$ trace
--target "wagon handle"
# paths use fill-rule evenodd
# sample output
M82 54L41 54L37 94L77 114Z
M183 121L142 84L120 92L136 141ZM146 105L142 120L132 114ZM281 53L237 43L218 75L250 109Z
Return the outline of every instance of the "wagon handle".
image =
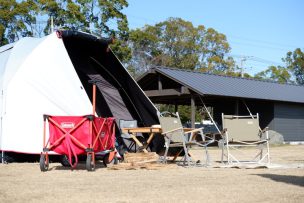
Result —
M88 82L92 84L93 86L93 99L92 97L93 102L92 100L93 106L93 111L92 115L95 115L96 105L96 82L97 84L98 80L89 80Z

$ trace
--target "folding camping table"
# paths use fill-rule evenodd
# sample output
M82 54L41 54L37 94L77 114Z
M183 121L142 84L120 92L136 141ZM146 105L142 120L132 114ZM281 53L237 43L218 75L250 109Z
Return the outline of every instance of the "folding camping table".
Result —
M134 128L123 128L121 129L123 133L127 133L131 135L132 138L140 148L142 148L144 153L148 153L147 148L148 146L151 142L152 141L155 134L156 133L160 133L162 132L160 127L138 127ZM147 141L144 146L138 139L137 140L136 133L149 133L149 136Z
M158 133L162 134L162 130L161 126L157 127L153 127L154 126L150 127L145 127L127 128L123 128L120 130L124 133L127 133L131 135L132 138L140 148L142 148L144 153L148 153L147 148L153 139L155 134ZM137 139L136 134L137 133L148 133L149 135L149 136L146 143L144 145ZM192 130L192 128L184 128L185 133L186 132Z

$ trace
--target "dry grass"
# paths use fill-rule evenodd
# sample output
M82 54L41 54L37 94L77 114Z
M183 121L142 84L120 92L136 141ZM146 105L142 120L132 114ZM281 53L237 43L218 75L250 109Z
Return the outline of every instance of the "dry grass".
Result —
M200 167L187 168L183 167L179 167L174 164L164 165L154 165L154 168L144 167L133 168L137 170L111 170L102 167L98 167L95 172L87 172L81 164L73 171L56 163L50 164L50 170L44 173L40 172L38 163L14 163L6 165L0 165L0 202L304 202L304 168L276 169L247 169ZM289 165L292 166L304 164L304 145L297 146L279 146L271 148L272 163ZM219 165L220 152L217 148L210 149L213 165ZM193 150L194 157L198 157L201 151L197 150Z

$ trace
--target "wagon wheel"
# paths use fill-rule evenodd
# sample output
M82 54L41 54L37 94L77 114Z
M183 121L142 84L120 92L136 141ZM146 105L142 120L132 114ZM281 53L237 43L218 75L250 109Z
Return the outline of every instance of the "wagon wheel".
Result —
M108 167L118 164L118 162L119 162L117 157L115 155L110 161L110 153L107 153L103 158L103 162L106 168L107 167Z
M93 163L92 158L92 154L88 154L87 157L86 163L86 167L87 171L94 171L95 169L95 163Z
M47 171L49 166L49 164L48 159L47 159L45 154L41 154L40 159L40 170L43 172Z

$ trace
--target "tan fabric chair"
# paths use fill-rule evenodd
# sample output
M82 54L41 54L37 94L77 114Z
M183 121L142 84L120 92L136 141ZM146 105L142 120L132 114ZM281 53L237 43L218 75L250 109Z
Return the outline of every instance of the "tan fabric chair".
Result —
M169 148L182 148L175 156L173 160L182 152L184 152L183 163L185 166L187 163L188 167L191 163L191 159L189 155L189 147L193 145L199 146L205 148L206 160L206 164L209 164L209 158L207 146L211 143L215 141L211 139L207 141L203 133L203 128L200 128L185 132L184 131L180 118L178 113L174 114L169 112L165 112L159 115L159 119L162 131L162 135L164 135L165 140L165 144L166 150L163 158L163 162L166 162ZM198 142L193 138L198 135L201 136L202 141Z
M230 115L226 115L222 114L222 119L223 131L222 135L223 139L219 141L219 145L222 149L222 155L221 159L223 163L225 157L228 164L244 162L249 163L270 163L268 128L261 130L259 124L259 115L240 116ZM257 147L258 152L253 158L249 160L245 160L241 161L240 158L237 158L236 153L232 154L232 150L242 152L246 155L246 151L241 151L241 147ZM266 153L263 152L266 147Z

